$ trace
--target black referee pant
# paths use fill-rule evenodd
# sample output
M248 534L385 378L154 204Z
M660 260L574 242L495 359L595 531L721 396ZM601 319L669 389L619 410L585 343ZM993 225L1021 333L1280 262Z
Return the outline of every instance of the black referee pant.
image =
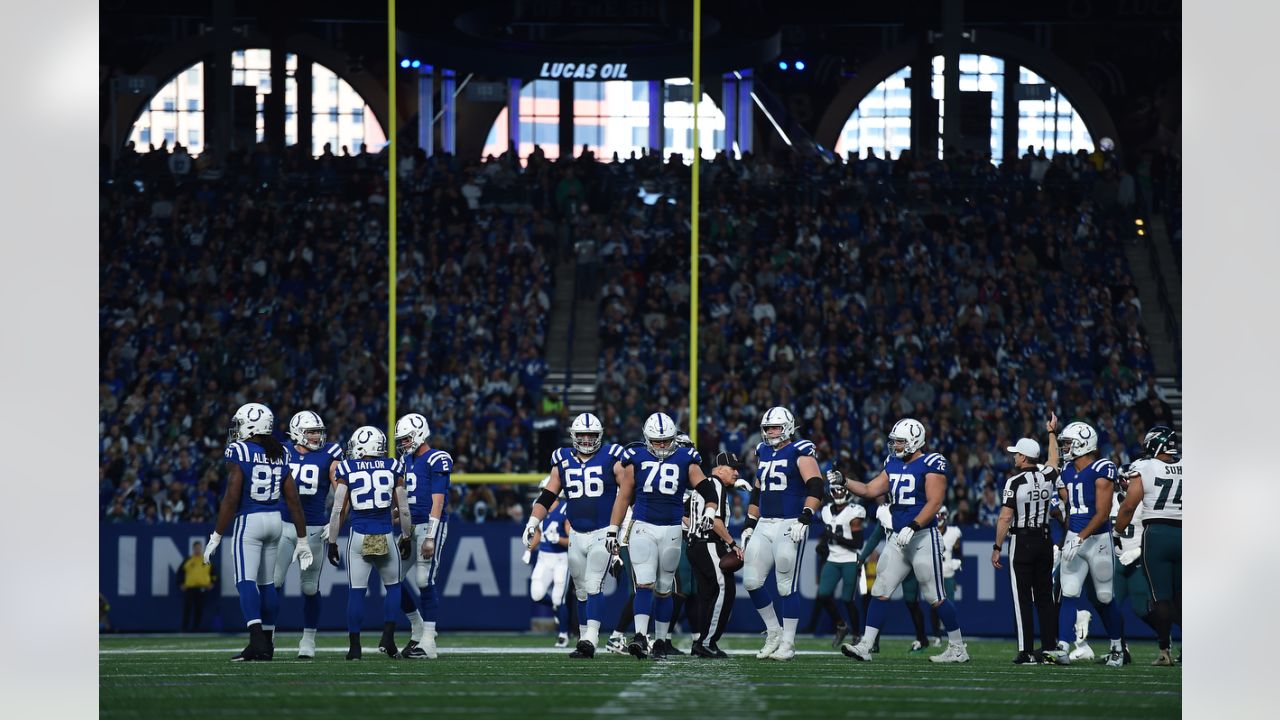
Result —
M699 627L700 639L704 645L713 645L721 638L730 617L736 593L736 582L733 574L721 569L719 563L722 553L718 542L694 539L689 541L687 553L696 579Z
M1052 567L1053 561L1053 543L1046 528L1032 528L1011 530L1009 553L1011 569L1010 575L1014 599L1014 611L1018 637L1018 648L1020 652L1031 652L1033 641L1033 620L1032 615L1033 601L1039 620L1042 649L1049 650L1056 648L1058 616L1053 597Z

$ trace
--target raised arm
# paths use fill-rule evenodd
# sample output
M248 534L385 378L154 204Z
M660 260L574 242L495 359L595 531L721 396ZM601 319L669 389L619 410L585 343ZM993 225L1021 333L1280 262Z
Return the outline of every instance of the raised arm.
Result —
M846 479L845 486L848 490L859 497L870 498L877 498L885 494L889 491L889 479L887 473L883 470L876 477L869 482L864 482L857 480Z

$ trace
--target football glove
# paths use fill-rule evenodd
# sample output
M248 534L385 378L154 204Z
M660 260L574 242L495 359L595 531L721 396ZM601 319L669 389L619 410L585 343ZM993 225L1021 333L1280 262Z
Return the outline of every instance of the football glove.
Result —
M837 470L831 470L826 473L826 479L829 485L843 485L845 481L843 474Z
M698 532L704 534L710 533L714 526L714 522L717 516L717 510L709 507L704 508L703 514L698 524Z
M618 529L616 525L610 525L606 528L605 543L605 549L611 554L615 555L619 552Z
M1061 549L1056 545L1054 545L1053 550L1053 558L1052 571L1057 571L1061 562Z
M1065 564L1073 561L1078 554L1082 546L1082 540L1077 536L1073 536L1067 540L1064 544L1061 556L1061 562Z
M402 560L407 560L411 555L411 535L401 535L397 542L397 548Z
M528 565L531 561L531 551L527 549L523 552L521 559L524 564Z
M327 557L329 561L334 567L338 567L340 562L338 548L337 544L332 542L327 545Z
M326 523L323 528L321 535L322 542L327 543L330 538L330 527L329 523Z
M1131 565L1138 559L1141 554L1141 548L1132 548L1132 549L1125 551L1119 555L1119 561L1122 565L1127 566Z
M620 556L615 555L612 559L608 572L617 580L620 579L624 564Z
M749 527L742 530L740 539L740 543L744 548L754 532L754 528Z
M221 535L215 531L211 533L204 552L203 557L204 564L209 565L214 552L220 543Z
M905 551L912 539L915 533L914 529L910 527L904 527L895 535L894 542L898 549Z
M522 534L522 540L525 547L531 549L533 544L533 538L534 534L540 522L534 517L530 517Z
M434 556L435 548L435 541L431 536L424 539L421 548L421 557L425 560L429 560Z
M306 538L299 538L299 540L294 551L292 561L296 561L299 565L300 570L304 571L310 568L314 561L314 558Z
M798 521L793 521L789 529L789 534L790 540L794 543L802 542L808 527L807 525Z

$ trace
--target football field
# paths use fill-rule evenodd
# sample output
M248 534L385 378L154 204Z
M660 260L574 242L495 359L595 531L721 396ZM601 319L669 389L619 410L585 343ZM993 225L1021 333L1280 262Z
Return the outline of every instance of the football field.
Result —
M927 654L907 654L909 639L888 637L871 664L858 663L832 651L828 640L798 637L796 658L792 662L758 661L753 654L762 642L757 636L731 636L720 644L734 656L724 661L682 657L655 662L600 651L592 661L572 660L545 635L501 634L443 634L438 660L391 661L376 653L377 630L366 633L363 661L345 661L346 636L321 635L315 661L296 661L297 633L286 632L277 639L274 662L233 663L228 660L245 642L241 636L100 637L99 665L100 718L234 718L282 716L313 718L408 717L706 717L810 718L815 717L956 718L1173 718L1181 715L1181 667L1149 667L1156 650L1154 643L1131 643L1135 663L1118 670L1089 662L1066 667L1012 665L1013 641L969 639L970 662L954 666L931 663ZM688 637L677 638L676 646L687 650Z

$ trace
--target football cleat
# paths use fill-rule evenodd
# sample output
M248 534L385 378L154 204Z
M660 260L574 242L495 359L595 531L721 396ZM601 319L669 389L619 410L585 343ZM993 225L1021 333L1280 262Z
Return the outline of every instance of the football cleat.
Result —
M358 645L352 645L349 649L346 655L346 660L362 660L362 648Z
M637 659L642 660L648 658L650 650L648 641L645 635L640 633L636 633L627 647L628 652Z
M842 645L849 632L849 626L842 622L835 629L835 635L832 641L832 648L837 649Z
M846 643L842 645L840 649L843 655L861 661L868 662L872 661L871 650L865 642L860 642L856 645Z
M943 643L943 638L940 636L935 636L932 641L931 644L932 647L938 648L942 647Z
M610 638L605 649L610 652L622 655L628 654L627 646L624 634L615 632Z
M763 659L768 657L776 650L781 641L781 627L767 631L765 646L756 654L756 659Z
M1161 649L1156 659L1150 664L1153 666L1173 666L1175 663L1168 649Z
M1040 664L1040 660L1036 656L1029 652L1025 651L1020 651L1015 657L1012 664L1019 665L1036 665Z
M394 644L381 641L378 647L378 652L384 655L389 659L400 659L400 653Z
M1048 665L1070 665L1070 660L1066 651L1056 649L1051 650L1041 650L1039 653L1039 658L1042 663Z
M427 656L425 652L419 645L418 641L410 640L401 652L401 659L425 659Z
M665 653L670 656L682 656L686 654L685 652L675 647L669 638L663 641Z
M309 640L305 637L300 641L297 658L300 659L315 659L316 650L314 640L313 638Z
M1057 649L1066 652L1070 652L1071 648L1071 644L1066 641L1059 640L1057 644Z
M1132 657L1126 642L1123 646L1124 665L1129 665L1133 663Z
M690 655L694 657L706 658L710 659L715 658L715 654L700 642L695 642L691 648Z
M1109 667L1114 667L1118 668L1123 667L1124 661L1123 652L1117 649L1109 651L1105 661L1105 664Z
M654 660L662 660L668 657L664 640L655 640L651 645L650 658Z
M1069 657L1072 661L1083 660L1089 660L1095 658L1095 652L1086 641L1081 640L1076 642L1076 647L1069 652Z
M717 646L714 643L708 647L713 652L715 659L727 659L729 656L727 652Z
M969 661L969 657L966 646L963 642L957 643L950 641L947 648L942 654L930 656L930 661L940 663L961 663Z
M795 656L795 649L793 643L784 641L780 643L778 647L773 653L768 656L769 659L780 661L791 661Z
M923 652L927 646L926 644L922 644L919 640L912 641L912 643L908 651L910 655L911 654L915 654Z
M567 633L560 633L558 636L554 647L559 648L563 648L568 646L568 637Z
M569 658L580 659L590 659L594 658L595 652L595 645L588 640L579 640L574 651L569 654ZM567 644L567 635L566 642Z

